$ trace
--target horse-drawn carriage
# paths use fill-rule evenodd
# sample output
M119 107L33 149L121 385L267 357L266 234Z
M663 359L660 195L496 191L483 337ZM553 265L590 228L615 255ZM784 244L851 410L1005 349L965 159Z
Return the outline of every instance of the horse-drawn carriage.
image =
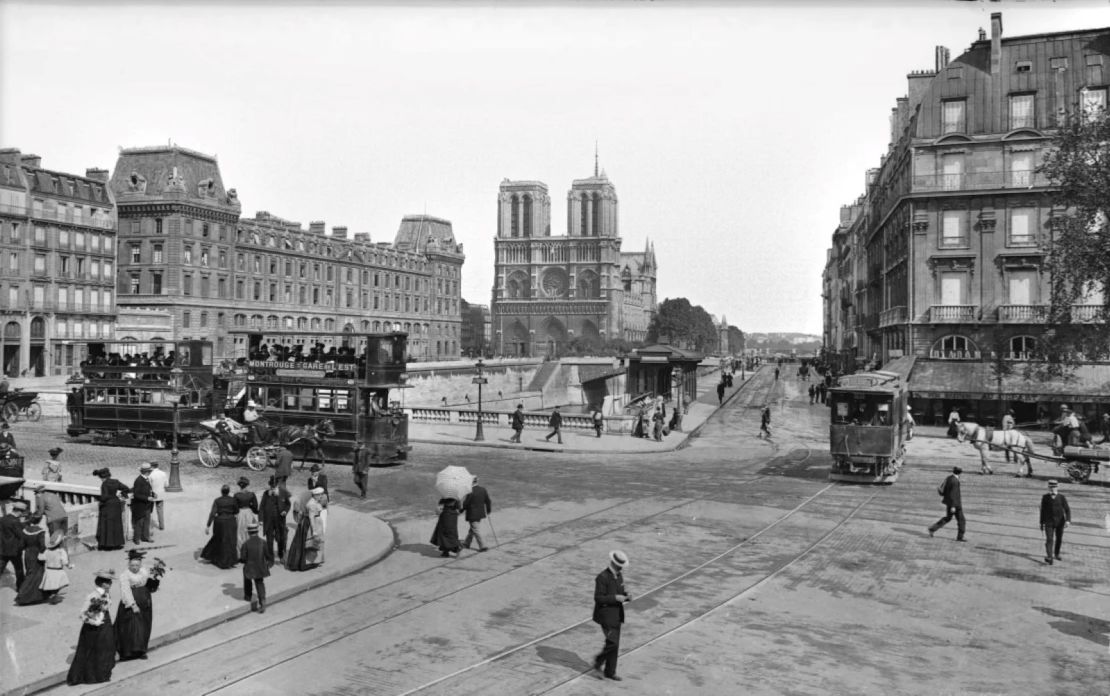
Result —
M311 452L323 462L322 444L326 438L336 434L333 422L328 418L311 425L288 425L273 427L263 422L247 424L225 415L198 424L209 434L197 446L199 461L205 467L214 468L228 462L237 464L244 461L249 468L256 471L262 471L276 459L278 448L302 447L301 466Z
M957 429L958 442L969 442L979 450L982 473L994 473L986 454L992 450L1004 450L1014 455L1015 462L1022 461L1023 467L1018 470L1018 475L1033 476L1032 458L1052 462L1064 468L1071 480L1078 483L1086 483L1093 473L1099 472L1101 462L1110 461L1110 447L1094 445L1085 427L1070 430L1065 439L1054 433L1051 456L1035 452L1032 438L1023 431L1016 429L1003 430L990 428L966 421L960 423Z
M0 395L0 415L9 422L17 422L21 417L36 423L41 418L42 412L41 406L38 401L38 393L18 388Z

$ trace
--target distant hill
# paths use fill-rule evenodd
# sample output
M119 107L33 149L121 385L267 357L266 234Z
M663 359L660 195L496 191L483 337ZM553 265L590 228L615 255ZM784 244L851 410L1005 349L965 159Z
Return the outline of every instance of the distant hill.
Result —
M783 332L773 333L745 333L745 348L749 350L753 349L770 353L781 352L788 353L793 350L801 354L812 353L820 349L822 342L821 337L816 335L800 333Z

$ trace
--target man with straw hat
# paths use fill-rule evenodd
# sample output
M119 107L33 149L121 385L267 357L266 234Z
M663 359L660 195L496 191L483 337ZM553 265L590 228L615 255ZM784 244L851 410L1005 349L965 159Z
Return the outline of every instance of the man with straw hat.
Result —
M601 626L604 636L604 645L602 651L594 657L593 665L594 671L601 671L604 678L621 681L621 677L616 674L621 627L625 619L624 603L630 600L623 583L623 570L627 567L629 560L624 551L614 550L609 553L609 565L595 578L595 604L592 620Z
M1070 525L1070 508L1065 497L1058 493L1058 482L1052 478L1048 483L1049 492L1042 496L1040 511L1040 527L1045 536L1045 561L1048 565L1052 565L1054 560L1061 560L1061 548L1064 529Z
M250 603L252 612L256 609L261 613L265 613L266 593L264 579L270 575L269 569L274 563L272 549L259 536L259 527L257 523L252 523L247 526L248 538L243 544L240 550L240 562L242 563L243 577L244 599ZM252 597L252 584L257 593L257 603Z

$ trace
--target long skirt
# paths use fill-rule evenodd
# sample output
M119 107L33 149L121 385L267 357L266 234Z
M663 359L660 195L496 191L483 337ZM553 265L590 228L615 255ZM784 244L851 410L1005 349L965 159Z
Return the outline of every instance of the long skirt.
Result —
M45 572L45 566L37 558L37 548L32 559L29 554L25 554L25 580L19 587L15 601L16 605L31 605L45 601L47 597L43 594L41 587ZM33 561L34 565L30 565Z
M211 537L201 553L200 557L223 569L234 567L238 562L238 555L236 547L237 521L236 517L226 516L228 517L218 517L214 520Z
M71 685L100 683L109 681L116 662L116 644L114 628L109 616L101 626L82 624L76 651L67 676L67 684Z
M123 503L118 499L112 499L100 503L97 532L97 538L99 550L114 550L123 548L126 540L123 527Z
M299 518L293 538L285 557L285 568L291 571L303 571L314 567L317 561L317 552L312 532L310 516L302 514Z
M132 593L139 611L135 612L128 608L122 602L118 605L115 628L117 648L120 660L135 659L147 653L153 618L151 594L144 584L132 588Z
M437 546L441 553L457 552L462 551L458 533L458 510L444 509L439 516L429 543Z
M237 518L237 525L236 548L238 552L249 537L248 527L249 525L258 523L258 519L255 513L249 508L242 508L238 511Z

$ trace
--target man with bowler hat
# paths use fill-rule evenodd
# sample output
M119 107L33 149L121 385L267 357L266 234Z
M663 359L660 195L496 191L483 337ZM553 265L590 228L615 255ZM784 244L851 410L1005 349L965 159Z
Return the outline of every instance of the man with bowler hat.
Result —
M511 417L511 429L515 432L509 441L511 442L520 443L521 439L521 435L524 428L523 404L518 404Z
M625 553L615 549L609 553L609 566L595 578L595 604L592 620L601 626L604 636L604 645L602 651L595 656L593 663L594 671L602 671L603 677L617 681L622 681L616 673L618 657L621 627L625 619L624 603L630 600L623 583L623 569L627 567L629 560Z
M957 541L965 542L965 519L962 509L962 502L960 488L960 476L962 469L958 466L953 468L952 472L939 487L938 491L946 508L946 515L928 528L929 536L934 536L935 532L955 517L957 521Z
M260 614L265 612L266 593L264 579L270 575L269 569L273 564L273 553L258 535L258 524L253 522L247 526L248 537L241 547L239 560L242 564L243 576L244 597L246 601L250 602L252 611L257 607ZM257 593L257 604L252 598L252 584Z
M1065 497L1058 493L1058 482L1053 479L1048 481L1049 492L1043 495L1040 508L1040 527L1045 536L1045 562L1049 565L1053 565L1053 559L1062 560L1060 554L1064 529L1070 525L1070 508Z
M283 561L287 544L287 529L286 516L291 507L291 495L285 487L280 485L276 476L269 478L269 488L262 494L259 510L268 553L273 557L275 543L277 547L277 558Z
M472 491L465 498L462 505L469 526L469 530L465 540L463 546L469 549L473 540L477 540L479 553L488 550L480 534L480 523L492 510L490 498L486 489L478 484L478 476L473 476Z
M284 489L287 484L287 480L292 472L293 460L293 456L290 450L284 445L280 445L277 451L274 477L280 487Z
M154 493L150 478L153 468L149 462L144 462L140 468L140 474L135 480L132 490L131 510L133 531L133 544L153 541L150 530L151 514L153 509Z

